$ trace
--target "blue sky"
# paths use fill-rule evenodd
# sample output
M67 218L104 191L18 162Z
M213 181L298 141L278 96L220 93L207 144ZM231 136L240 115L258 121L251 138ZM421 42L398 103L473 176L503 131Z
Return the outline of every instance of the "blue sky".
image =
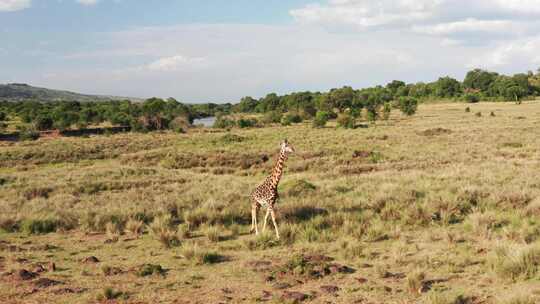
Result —
M379 0L322 0L318 1L246 0L209 0L187 1L159 0L0 0L0 83L24 82L40 86L98 94L144 97L173 97L186 102L219 102L236 101L244 95L259 97L270 92L284 93L300 90L324 90L345 85L360 87L386 83L396 78L410 82L431 81L442 74L462 79L468 69L479 67L506 73L515 73L540 68L540 0Z

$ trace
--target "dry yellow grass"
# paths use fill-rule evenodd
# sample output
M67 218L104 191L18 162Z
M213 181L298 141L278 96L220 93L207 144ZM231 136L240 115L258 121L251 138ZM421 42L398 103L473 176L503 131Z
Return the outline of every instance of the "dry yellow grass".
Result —
M0 231L0 303L87 303L118 295L115 301L139 303L252 303L262 300L280 302L293 291L305 294L308 303L368 303L499 303L507 294L526 289L525 298L539 301L540 262L534 249L518 256L500 253L500 248L537 248L540 238L540 221L538 215L540 152L540 103L526 102L521 105L498 103L421 105L416 116L406 118L394 113L388 121L352 130L328 128L314 129L309 124L231 131L235 136L227 136L227 131L196 129L187 134L159 133L53 139L26 143L0 143ZM280 190L282 195L277 210L283 238L279 243L273 237L248 235L250 220L249 192L271 168L280 141L287 136L298 152L288 160ZM279 272L296 252L327 255L356 272L331 272L320 277L305 277L305 264L268 282L265 278ZM34 271L37 262L46 265L54 261L57 270L42 272L37 279L23 280L17 277L20 269ZM144 264L161 265L166 273L144 276L136 275ZM172 233L181 240L168 247L160 244L160 233L150 227ZM63 283L46 287L35 282L43 277ZM101 260L96 264L81 262L91 255ZM412 280L420 268L424 276L421 280ZM104 274L101 266L118 268ZM153 225L166 217L167 224ZM410 292L411 283L418 292Z

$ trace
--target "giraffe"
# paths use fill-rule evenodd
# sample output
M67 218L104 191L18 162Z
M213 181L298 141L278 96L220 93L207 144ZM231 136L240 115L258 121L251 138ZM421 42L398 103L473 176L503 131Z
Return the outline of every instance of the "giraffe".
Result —
M254 190L251 195L252 219L251 232L259 233L257 221L257 215L260 207L267 207L265 218L264 216L263 233L265 230L269 215L271 216L275 230L277 239L279 239L279 233L275 218L274 206L278 198L277 187L282 176L284 163L287 159L289 154L294 152L295 150L288 142L286 138L281 144L280 152L275 165L273 168L272 173L259 185Z

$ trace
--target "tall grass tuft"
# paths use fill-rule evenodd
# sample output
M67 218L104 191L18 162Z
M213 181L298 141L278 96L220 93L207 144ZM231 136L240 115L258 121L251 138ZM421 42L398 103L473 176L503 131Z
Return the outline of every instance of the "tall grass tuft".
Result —
M489 264L492 270L499 276L504 279L509 279L513 281L532 279L540 272L540 246L536 245L528 245L524 246L500 246L495 249L489 260Z

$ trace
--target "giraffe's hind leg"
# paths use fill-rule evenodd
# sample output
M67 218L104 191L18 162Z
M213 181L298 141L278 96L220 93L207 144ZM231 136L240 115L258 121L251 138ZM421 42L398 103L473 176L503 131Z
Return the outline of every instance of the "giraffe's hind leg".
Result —
M252 205L252 225L250 231L252 234L254 230L257 235L258 233L257 216L259 207L257 203L255 201Z
M271 215L272 219L276 234L277 239L279 239L280 238L278 228L275 217L275 213L273 209L273 207L270 212L271 212Z

